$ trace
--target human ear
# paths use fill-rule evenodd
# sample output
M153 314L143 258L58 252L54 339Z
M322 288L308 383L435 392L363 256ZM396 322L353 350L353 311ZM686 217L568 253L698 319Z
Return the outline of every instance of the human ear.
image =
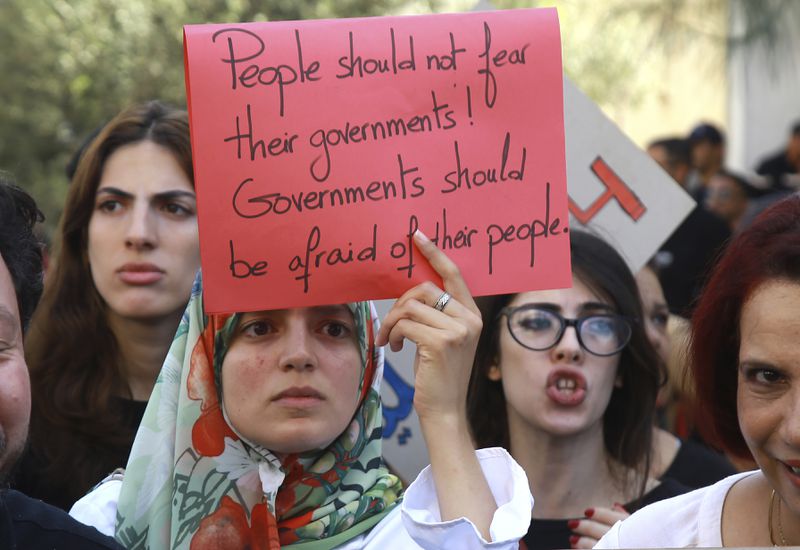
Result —
M494 381L500 381L502 377L501 371L499 366L498 366L496 361L494 361L489 368L486 375L489 380Z

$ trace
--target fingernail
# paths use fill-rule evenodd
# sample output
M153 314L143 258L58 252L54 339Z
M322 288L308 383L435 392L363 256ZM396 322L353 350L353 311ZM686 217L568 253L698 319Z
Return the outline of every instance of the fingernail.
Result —
M570 530L574 530L575 529L579 526L580 522L579 520L573 519L568 521L567 525Z
M580 537L576 535L572 535L569 539L570 543L571 546L575 546L577 544Z
M588 518L591 518L594 514L594 508L588 508L584 511L584 515Z
M414 234L414 238L419 242L424 243L430 242L430 240L420 229L416 229Z

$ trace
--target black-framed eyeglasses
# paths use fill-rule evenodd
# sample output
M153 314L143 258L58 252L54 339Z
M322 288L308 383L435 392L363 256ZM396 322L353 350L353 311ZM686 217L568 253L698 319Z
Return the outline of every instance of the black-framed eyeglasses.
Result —
M543 351L551 348L558 344L568 327L575 327L578 341L582 348L593 355L602 356L610 356L621 352L630 340L632 332L631 319L615 313L601 313L591 314L574 319L566 318L554 311L534 304L525 304L517 307L507 307L501 310L497 317L506 316L508 329L515 341L525 348L536 351Z

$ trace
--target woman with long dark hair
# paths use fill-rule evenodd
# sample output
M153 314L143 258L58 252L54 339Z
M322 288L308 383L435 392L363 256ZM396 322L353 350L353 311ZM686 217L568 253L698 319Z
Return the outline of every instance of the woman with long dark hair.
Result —
M651 459L653 418L657 392L665 373L645 332L636 283L624 260L610 245L590 234L571 231L572 288L494 296L483 302L484 323L472 375L467 409L477 446L503 446L526 471L536 503L530 528L525 540L528 548L556 548L591 546L613 523L638 506L682 492L685 488L669 479L661 483L648 476Z
M58 232L58 244L41 303L32 322L26 343L31 376L33 404L30 443L32 448L24 460L15 485L28 494L66 509L113 469L125 465L133 438L160 368L188 300L194 274L200 265L189 131L187 113L154 101L122 111L99 132L82 153L72 180Z

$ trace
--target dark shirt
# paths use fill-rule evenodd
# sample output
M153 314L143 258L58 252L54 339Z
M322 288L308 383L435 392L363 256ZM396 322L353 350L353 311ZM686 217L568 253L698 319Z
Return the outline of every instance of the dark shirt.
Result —
M713 451L702 444L687 440L682 440L681 445L675 458L662 477L673 479L690 488L695 489L708 486L737 472L736 468L722 455Z
M765 159L757 166L756 171L759 174L765 176L769 179L769 184L771 188L779 190L787 187L783 177L788 174L793 174L797 173L797 168L788 161L785 150Z
M75 520L62 510L13 490L0 491L0 548L4 550L68 550L72 549L101 550L122 550L121 546L113 539L101 534L95 529Z
M91 453L95 460L93 467L98 476L77 492L69 491L60 478L56 479L45 478L42 473L47 464L44 457L32 450L25 454L20 463L11 483L13 488L27 495L68 511L75 502L89 491L106 476L118 468L126 466L132 444L147 405L147 401L136 401L118 398L114 398L112 404L121 419L120 433L127 434L123 446L98 448ZM75 439L71 442L73 446L84 444L82 440ZM69 476L65 471L64 476Z
M523 538L524 546L529 550L541 550L564 549L570 548L570 537L575 533L568 528L568 520L573 519L586 519L582 518L548 519L532 519L528 532ZM665 477L658 486L643 496L641 500L635 501L624 505L625 509L631 513L649 504L688 492L692 489ZM520 549L524 548L521 543Z
M659 277L670 312L688 317L692 306L705 281L706 275L731 233L726 223L699 205L687 217L662 246L656 257L659 269Z

